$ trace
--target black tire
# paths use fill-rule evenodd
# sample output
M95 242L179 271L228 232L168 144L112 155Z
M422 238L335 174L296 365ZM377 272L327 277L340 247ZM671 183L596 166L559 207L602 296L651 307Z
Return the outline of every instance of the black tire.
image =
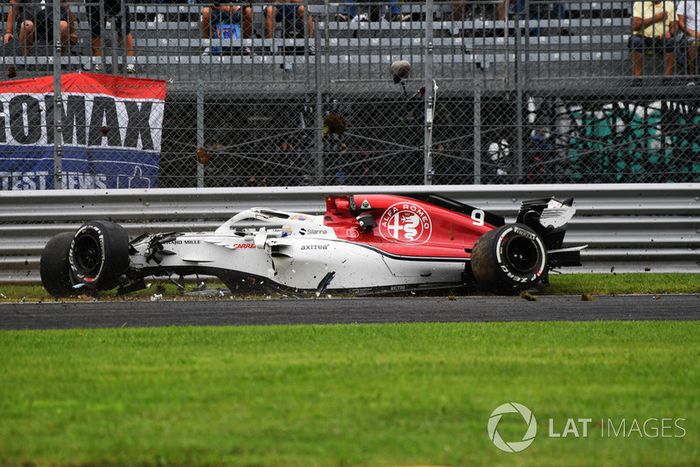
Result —
M40 276L43 287L54 297L66 297L76 295L76 291L73 288L74 283L72 277L68 256L74 233L70 232L55 235L49 240L42 251L40 259Z
M471 269L477 284L481 287L497 291L513 291L531 287L541 281L547 272L548 261L546 248L540 236L532 229L525 225L516 223L502 226L481 236L475 244L471 254Z
M125 229L120 225L106 221L89 221L81 226L75 233L68 255L71 271L76 281L84 283L96 290L109 290L119 285L129 266L129 238Z

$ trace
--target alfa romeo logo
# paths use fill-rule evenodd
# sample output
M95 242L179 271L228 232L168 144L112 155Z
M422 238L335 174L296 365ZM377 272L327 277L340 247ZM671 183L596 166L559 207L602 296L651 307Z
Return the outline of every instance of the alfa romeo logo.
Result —
M506 452L513 453L523 451L531 445L535 438L537 431L536 420L530 409L523 405L515 402L510 402L497 407L491 414L488 421L487 429L489 437L496 447ZM522 416L527 428L522 440L507 442L503 440L498 431L498 423L500 422L502 415L508 413L518 413Z
M389 207L383 214L380 219L379 226L380 235L387 240L405 243L412 243L421 244L428 241L432 232L432 222L427 212L417 204L409 202L400 202Z

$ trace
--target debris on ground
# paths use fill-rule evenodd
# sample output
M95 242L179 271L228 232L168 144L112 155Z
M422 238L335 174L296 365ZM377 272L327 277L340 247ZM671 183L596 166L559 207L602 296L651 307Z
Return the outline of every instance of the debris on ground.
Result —
M537 301L537 296L530 293L531 292L526 291L523 291L520 293L520 297L528 301Z

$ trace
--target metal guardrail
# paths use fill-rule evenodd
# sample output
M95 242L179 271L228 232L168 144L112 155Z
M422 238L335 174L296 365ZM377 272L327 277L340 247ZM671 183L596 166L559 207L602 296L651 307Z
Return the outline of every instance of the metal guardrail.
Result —
M108 219L123 224L132 236L147 231L200 231L213 229L230 217L246 208L257 206L320 214L325 208L324 195L330 193L436 193L498 213L513 221L522 200L549 196L574 197L577 214L571 223L566 239L568 244L590 244L582 256L583 267L570 269L564 272L700 272L700 184L603 184L598 185L509 185L463 186L324 187L187 189L51 191L33 192L0 192L0 282L37 281L39 256L49 238L58 233L75 229L86 219Z

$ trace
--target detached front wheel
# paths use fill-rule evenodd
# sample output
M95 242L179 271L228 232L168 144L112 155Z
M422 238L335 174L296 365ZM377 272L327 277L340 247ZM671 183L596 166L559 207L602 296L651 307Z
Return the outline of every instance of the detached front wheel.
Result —
M71 271L68 259L68 255L73 238L73 232L64 232L56 235L49 240L43 250L40 259L40 276L42 284L49 294L54 297L68 297L76 294L73 286L75 283Z
M516 223L500 227L481 236L477 241L472 251L471 258L471 268L478 285L482 287L499 291L512 291L530 287L538 283L543 277L547 270L547 252L541 237L528 226Z

